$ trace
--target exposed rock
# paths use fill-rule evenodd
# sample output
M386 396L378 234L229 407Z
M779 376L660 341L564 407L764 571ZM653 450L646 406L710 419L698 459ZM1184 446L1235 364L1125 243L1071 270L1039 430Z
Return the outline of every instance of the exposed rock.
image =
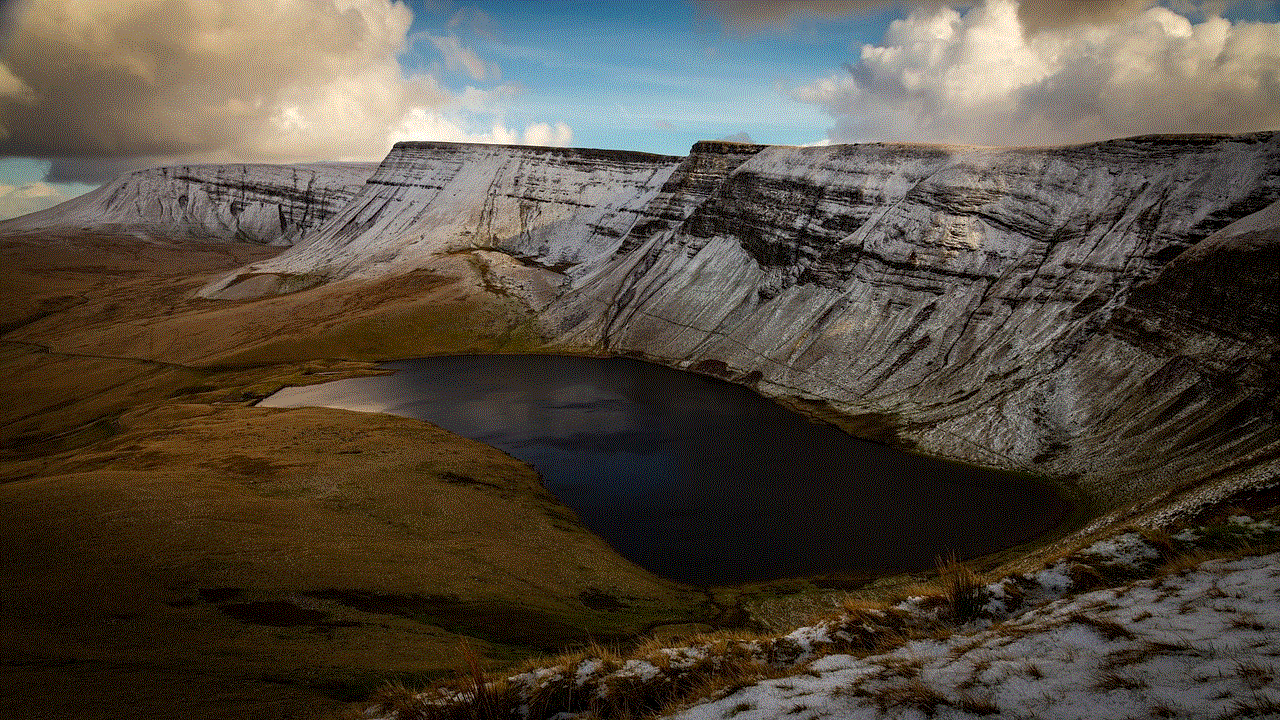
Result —
M0 222L0 233L29 232L65 232L87 230L136 234L161 238L252 242L285 246L305 239L306 235L347 204L377 166L371 163L317 163L291 166L251 164L175 166L127 173L98 189L45 210Z

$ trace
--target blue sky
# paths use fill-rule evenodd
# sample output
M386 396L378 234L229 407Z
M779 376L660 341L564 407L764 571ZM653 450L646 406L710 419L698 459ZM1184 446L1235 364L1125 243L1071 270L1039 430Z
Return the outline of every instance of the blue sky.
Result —
M1246 132L1280 127L1280 9L1277 2L1198 3L1182 0L971 0L955 3L818 0L619 2L398 2L394 0L112 0L19 0L0 11L0 218L87 191L123 170L190 162L301 162L317 160L377 160L399 139L505 142L626 149L680 155L698 140L733 137L774 144L899 141L995 145L1075 143L1153 132Z
M478 54L501 67L504 80L520 87L519 98L509 117L516 124L561 119L573 128L575 146L617 148L681 155L696 141L746 133L760 143L801 144L824 139L830 120L814 106L793 100L779 90L839 69L863 43L878 41L899 10L894 7L832 22L798 21L787 27L749 34L727 27L721 18L691 3L587 3L565 1L538 3L478 2L460 6L419 7L415 20L415 32L431 34L458 15L457 32ZM407 64L432 62L432 48L420 48L420 40L406 56ZM471 78L458 71L445 75L451 83L464 86Z

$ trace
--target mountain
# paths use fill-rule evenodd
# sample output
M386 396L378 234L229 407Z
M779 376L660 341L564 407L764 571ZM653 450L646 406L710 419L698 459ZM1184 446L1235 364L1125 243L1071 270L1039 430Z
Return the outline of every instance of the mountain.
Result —
M86 230L129 233L153 237L288 245L304 237L348 202L377 166L370 163L316 163L290 166L256 164L198 165L157 168L123 174L100 188L48 209L0 222L0 234L40 232L66 233Z
M232 297L290 291L348 277L371 278L409 271L440 256L480 249L499 249L549 267L563 269L605 252L630 231L680 162L680 158L629 152L473 144L399 142L349 204L289 252L234 275L202 291L207 297Z
M416 292L428 304L442 281L455 283L448 297L516 312L538 340L525 350L635 356L737 382L859 435L928 454L1050 476L1073 484L1102 509L1149 501L1173 511L1234 487L1273 478L1280 467L1280 292L1280 132L1238 136L1149 136L1060 148L991 148L884 144L800 148L703 141L682 158L616 151L420 142L399 143L359 188L319 169L261 169L252 211L241 209L239 231L262 240L297 239L290 249L205 285L201 297L242 301L296 294L298 307L373 307L377 288L397 278L396 293ZM231 234L221 212L178 213L171 198L194 197L184 170L131 175L115 183L174 227ZM360 318L361 330L395 334L397 353L411 352L424 323ZM229 166L206 169L203 198L251 170ZM286 203L303 184L332 188L322 202ZM450 338L491 332L457 317ZM325 317L326 348L342 331L342 317ZM119 210L105 187L94 202ZM263 336L274 337L259 313L250 313ZM224 194L199 206L231 208ZM42 218L74 217L67 204ZM423 340L421 355L441 348Z
M1280 244L1280 133L1240 136L1151 136L1062 148L983 148L877 144L803 148L704 142L683 159L614 152L426 143L398 144L350 205L289 251L233 274L202 291L208 296L245 297L331 282L399 275L461 253L504 255L519 262L491 265L489 285L528 303L549 348L636 356L740 382L867 437L932 454L1072 479L1104 504L1139 499L1209 475L1274 473L1277 465L1277 261ZM531 265L543 270L536 282L523 275Z
M1147 557L1154 579L1100 591L1110 597L1191 576L1186 593L1156 587L1156 618L1194 595L1212 602L1206 628L1264 635L1273 628L1231 620L1275 599L1263 573L1275 557L1186 576L1187 563L1204 551L1274 543L1280 454L1280 133L1241 136L1146 137L1060 148L983 148L877 144L806 148L699 142L685 158L599 150L400 143L379 166L209 166L137 172L62 206L0 224L7 419L0 445L3 594L0 633L21 639L4 660L14 712L110 716L256 717L330 705L386 678L449 674L463 635L496 661L586 638L719 627L812 612L826 582L701 591L660 580L618 556L548 493L530 468L427 424L359 412L251 407L280 387L378 373L370 361L453 353L531 352L630 356L731 380L852 433L919 452L1051 477L1082 502L1061 531L984 561L1022 574L997 595L1015 604L1044 590L1136 577L1110 560ZM1073 638L1097 628L1094 652L1067 659L1086 669L1047 689L1131 701L1084 677L1111 663L1127 632L1142 649L1143 603L1107 610L1089 594L1051 606L1101 615L1068 628ZM925 613L927 645L973 645L964 633L940 640L936 611L961 605L957 595L903 601ZM910 678L908 705L924 690L964 705L968 688ZM868 648L867 608L854 603L840 636ZM774 661L825 630L823 624L768 643ZM1060 639L1052 622L1020 647L1038 651ZM618 678L569 669L562 676L614 687ZM1183 646L1145 663L1158 670L1188 657ZM1223 692L1260 686L1243 668ZM1024 708L1028 695L1015 687L998 702ZM944 646L937 668L951 668L957 656ZM827 671L845 704L848 682ZM1030 606L1015 623L1048 617ZM1170 530L1116 535L1125 526ZM716 709L750 706L739 694ZM884 637L909 638L895 620ZM820 511L841 513L837 492ZM766 714L777 697L754 694ZM775 439L755 428L759 451ZM1261 509L1265 523L1235 516Z

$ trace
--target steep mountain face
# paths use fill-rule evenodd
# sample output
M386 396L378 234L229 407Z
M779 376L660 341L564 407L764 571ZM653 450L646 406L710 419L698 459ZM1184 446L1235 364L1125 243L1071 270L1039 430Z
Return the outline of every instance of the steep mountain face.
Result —
M879 145L761 149L743 162L682 223L577 271L571 289L543 316L560 342L646 356L755 385L761 392L835 410L852 430L922 450L972 461L1078 478L1095 495L1131 500L1188 472L1275 450L1275 337L1258 326L1275 316L1276 223L1259 222L1251 244L1218 236L1194 254L1185 251L1235 219L1265 208L1280 196L1280 136L1270 133L1236 138L1142 138L1069 148L1000 150ZM1271 257L1236 267L1241 254ZM1220 282L1218 290L1199 289L1208 279Z
M347 205L278 257L250 265L204 288L205 297L239 299L275 295L338 280L360 284L422 271L460 279L457 293L524 304L548 350L633 355L739 382L865 436L928 453L1072 480L1105 507L1149 497L1210 478L1274 478L1280 465L1277 336L1280 236L1280 133L1242 136L1143 137L1073 147L1000 149L879 144L802 148L699 142L685 159L619 152L436 143L400 143Z
M368 278L412 270L438 256L496 249L538 265L558 269L601 253L630 231L681 158L617 151L463 144L399 142L352 201L307 240L278 257L247 268L204 290L205 296L226 298L295 290L323 282L348 278Z
M0 233L23 232L59 232L89 230L137 233L164 238L191 238L287 245L301 240L351 200L377 166L371 163L319 163L289 166L252 164L180 166L150 169L125 174L98 189L48 209L0 223Z

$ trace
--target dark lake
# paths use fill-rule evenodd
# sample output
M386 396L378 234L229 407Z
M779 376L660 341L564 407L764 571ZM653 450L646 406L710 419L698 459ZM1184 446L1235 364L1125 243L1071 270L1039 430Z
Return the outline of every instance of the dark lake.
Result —
M422 419L499 448L535 466L548 489L577 512L582 521L628 559L663 577L700 583L728 583L829 574L854 575L931 568L936 557L952 551L965 558L1025 542L1058 526L1071 506L1045 483L1024 477L912 455L851 437L831 427L816 424L737 385L634 360L549 356L462 356L388 362L398 373L282 390L261 404L274 407L321 406L394 414Z

